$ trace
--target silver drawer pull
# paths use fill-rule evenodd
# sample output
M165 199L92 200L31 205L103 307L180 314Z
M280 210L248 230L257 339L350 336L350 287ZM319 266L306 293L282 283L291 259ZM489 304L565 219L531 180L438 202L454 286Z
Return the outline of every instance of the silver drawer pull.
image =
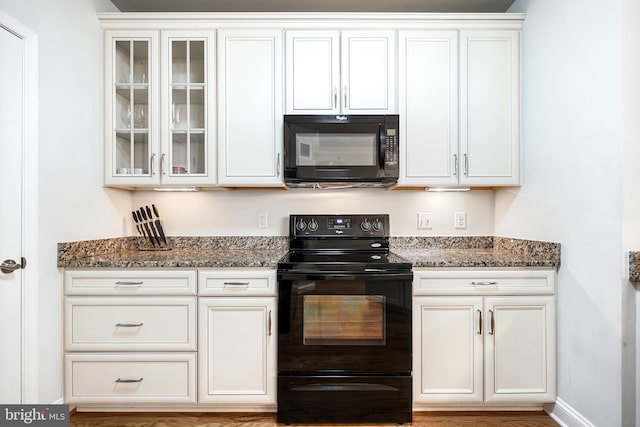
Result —
M119 286L139 286L143 284L143 281L118 281L114 283Z
M131 323L118 323L114 326L119 327L139 327L143 326L143 323L139 323L135 324Z
M227 286L249 286L250 282L224 282L224 285Z
M142 377L138 379L126 379L118 378L114 381L117 383L139 383L143 381L143 379Z
M496 281L483 281L477 282L473 281L470 283L474 286L489 286L496 285L499 283Z

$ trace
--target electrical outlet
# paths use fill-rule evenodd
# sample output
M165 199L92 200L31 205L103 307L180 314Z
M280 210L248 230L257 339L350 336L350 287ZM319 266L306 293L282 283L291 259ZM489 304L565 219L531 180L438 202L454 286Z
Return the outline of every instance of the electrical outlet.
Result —
M419 212L418 215L418 226L417 224L418 229L432 229L432 213L430 212Z
M257 217L257 227L260 228L268 228L268 213L266 212L258 212Z
M454 217L454 228L457 229L466 229L467 225L467 216L466 212L455 212Z

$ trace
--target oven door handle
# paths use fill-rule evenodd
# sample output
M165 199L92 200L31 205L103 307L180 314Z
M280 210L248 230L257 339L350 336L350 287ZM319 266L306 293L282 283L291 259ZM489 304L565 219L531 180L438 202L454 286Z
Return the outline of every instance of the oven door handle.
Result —
M398 388L383 384L359 383L354 384L352 383L327 383L323 384L317 383L312 384L308 384L294 387L289 390L292 391L317 391L321 392L350 391L399 391Z
M279 280L363 280L372 281L395 280L413 280L413 271L391 272L382 270L380 271L342 272L324 272L314 271L299 270L295 271L279 271L277 276Z

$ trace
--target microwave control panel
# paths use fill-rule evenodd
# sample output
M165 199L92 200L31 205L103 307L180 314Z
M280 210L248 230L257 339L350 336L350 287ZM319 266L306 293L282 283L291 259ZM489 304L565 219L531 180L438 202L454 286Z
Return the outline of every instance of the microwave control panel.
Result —
M398 157L399 157L397 129L393 128L386 128L385 144L386 148L385 159L385 164L390 166L394 166L398 165Z

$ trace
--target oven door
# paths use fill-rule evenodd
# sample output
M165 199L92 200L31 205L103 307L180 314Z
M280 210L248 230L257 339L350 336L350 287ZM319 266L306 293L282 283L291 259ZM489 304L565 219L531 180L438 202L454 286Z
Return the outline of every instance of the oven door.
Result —
M293 273L279 272L279 310L278 365L279 375L338 374L411 374L411 272L395 273Z

